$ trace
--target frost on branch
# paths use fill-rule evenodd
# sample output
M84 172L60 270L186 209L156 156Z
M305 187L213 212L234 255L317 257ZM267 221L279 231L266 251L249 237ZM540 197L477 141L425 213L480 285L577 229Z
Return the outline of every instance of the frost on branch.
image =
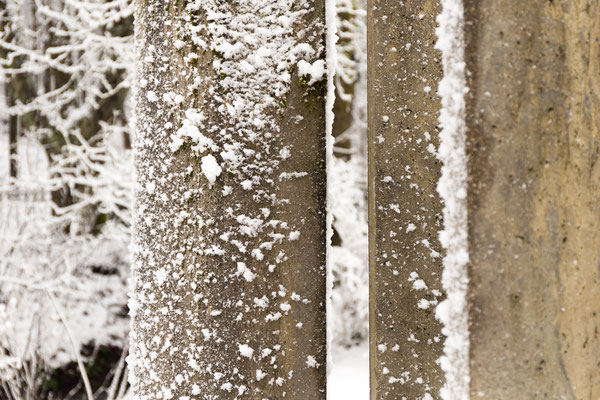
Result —
M366 104L366 13L364 1L344 0L336 0L338 42L336 46L337 65L335 77L336 112L333 128L335 137L334 158L328 171L330 186L328 202L333 216L334 239L329 258L334 281L332 293L332 308L328 315L331 327L333 350L358 344L366 340L368 335L368 258L367 215L367 173L366 145L367 137Z
M50 302L47 293L53 293L58 306L68 309L67 317L81 344L110 345L121 346L127 330L127 320L122 313L126 302L127 252L131 179L131 160L128 149L127 111L125 105L128 84L125 78L131 57L128 52L131 42L127 29L133 9L125 2L5 0L0 8L0 112L0 217L2 228L0 235L0 300L3 310L0 337L0 380L9 375L14 377L9 387L18 394L39 389L43 369L57 368L75 359L74 349L65 336L64 324L57 318L56 307ZM15 173L10 176L7 170L9 151L8 139L13 136ZM30 375L24 379L25 367Z

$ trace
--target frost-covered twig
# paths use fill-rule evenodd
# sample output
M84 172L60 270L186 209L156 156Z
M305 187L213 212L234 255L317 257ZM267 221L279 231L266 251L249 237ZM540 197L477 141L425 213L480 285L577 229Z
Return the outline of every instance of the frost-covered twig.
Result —
M123 348L121 356L114 372L113 378L110 385L108 389L107 400L117 400L117 389L123 386L118 384L122 381L127 381L126 374L122 374L126 366L126 357L128 353L129 349L127 342L123 345Z
M8 330L0 333L0 349L9 354L17 354L22 365L33 365L37 368L57 368L72 360L54 319L45 309L53 307L48 299L40 296L39 290L51 290L61 304L70 304L69 321L83 342L93 341L99 344L117 344L126 335L127 319L117 315L126 302L127 246L129 241L130 197L132 179L126 92L129 86L128 73L131 63L131 16L133 9L129 0L6 0L0 12L0 75L3 89L19 87L2 97L0 125L0 161L4 161L9 117L17 120L18 177L8 182L0 164L0 302L5 305ZM28 318L37 313L40 317L41 333L27 341ZM32 392L36 385L25 382L39 375L27 371L13 374ZM31 364L38 356L40 363Z
M46 289L45 291L50 299L53 305L60 320L64 326L73 349L81 376L86 392L88 400L94 400L93 392L91 386L80 352L80 346L73 335L70 327L66 319L62 310L59 306L54 296L51 291Z
M351 346L366 340L368 331L368 299L366 169L366 87L366 42L365 3L360 0L337 0L337 33L340 37L337 44L336 93L337 97L351 105L351 125L336 137L337 146L332 147L335 156L331 161L329 176L331 186L329 204L333 217L333 226L341 241L341 246L333 246L330 250L331 266L335 281L335 286L332 292L332 306L330 323L335 346ZM345 148L339 146L340 142L349 147ZM352 91L347 90L350 86L354 87Z

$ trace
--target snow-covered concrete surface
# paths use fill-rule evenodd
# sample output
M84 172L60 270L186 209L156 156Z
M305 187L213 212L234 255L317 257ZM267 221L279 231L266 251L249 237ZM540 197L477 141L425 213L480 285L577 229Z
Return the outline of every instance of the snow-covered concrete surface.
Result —
M367 400L369 397L369 371L368 344L364 343L358 346L347 349L333 349L331 371L328 377L328 400Z
M469 251L467 223L467 166L466 143L466 101L464 96L468 91L466 80L464 51L465 45L463 33L464 13L462 0L443 0L442 11L437 18L439 27L435 30L438 38L435 47L442 52L443 78L440 82L438 90L442 105L439 118L441 128L438 155L442 163L441 176L437 186L438 193L444 204L443 211L444 229L439 232L439 239L446 252L443 263L442 285L448 297L436 307L436 316L444 325L442 332L447 338L444 344L444 354L440 360L440 365L445 374L445 384L441 391L441 399L446 400L468 400L470 375L469 366L469 321L467 300Z

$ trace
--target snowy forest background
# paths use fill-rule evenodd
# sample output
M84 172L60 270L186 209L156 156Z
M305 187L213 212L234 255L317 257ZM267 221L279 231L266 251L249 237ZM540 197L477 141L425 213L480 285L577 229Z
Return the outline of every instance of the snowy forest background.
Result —
M133 6L129 0L0 0L0 399L76 399L85 397L82 375L86 375L97 399L121 399L127 397L126 371L127 337L129 326L127 303L132 190L134 181L131 148L132 109L130 91L133 74ZM334 161L329 170L333 188L329 206L334 217L334 235L330 258L335 278L330 321L333 331L333 352L366 343L368 330L366 160L366 36L364 0L337 0L338 55L334 132Z

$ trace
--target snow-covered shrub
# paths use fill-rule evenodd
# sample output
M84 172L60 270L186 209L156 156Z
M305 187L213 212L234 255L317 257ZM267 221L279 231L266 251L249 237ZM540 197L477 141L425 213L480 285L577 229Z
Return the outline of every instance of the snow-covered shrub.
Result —
M11 388L13 398L32 398L43 383L43 371L59 367L75 359L84 344L123 346L128 327L126 301L128 272L129 214L132 174L126 101L129 67L131 63L131 7L128 1L60 0L2 0L0 4L0 104L2 110L0 170L0 302L2 317L0 336L0 382ZM17 176L9 176L9 146L16 146ZM19 139L7 140L15 130ZM75 339L68 339L67 325Z
M368 335L368 244L367 209L367 175L366 70L366 36L365 3L361 0L337 0L338 19L337 24L339 40L337 45L336 100L342 107L336 107L336 118L342 118L338 131L334 148L335 159L330 169L330 178L332 185L330 208L334 216L333 224L336 235L329 258L334 276L334 289L332 293L333 314L329 317L333 325L332 329L334 345L349 346L357 344L367 339Z

